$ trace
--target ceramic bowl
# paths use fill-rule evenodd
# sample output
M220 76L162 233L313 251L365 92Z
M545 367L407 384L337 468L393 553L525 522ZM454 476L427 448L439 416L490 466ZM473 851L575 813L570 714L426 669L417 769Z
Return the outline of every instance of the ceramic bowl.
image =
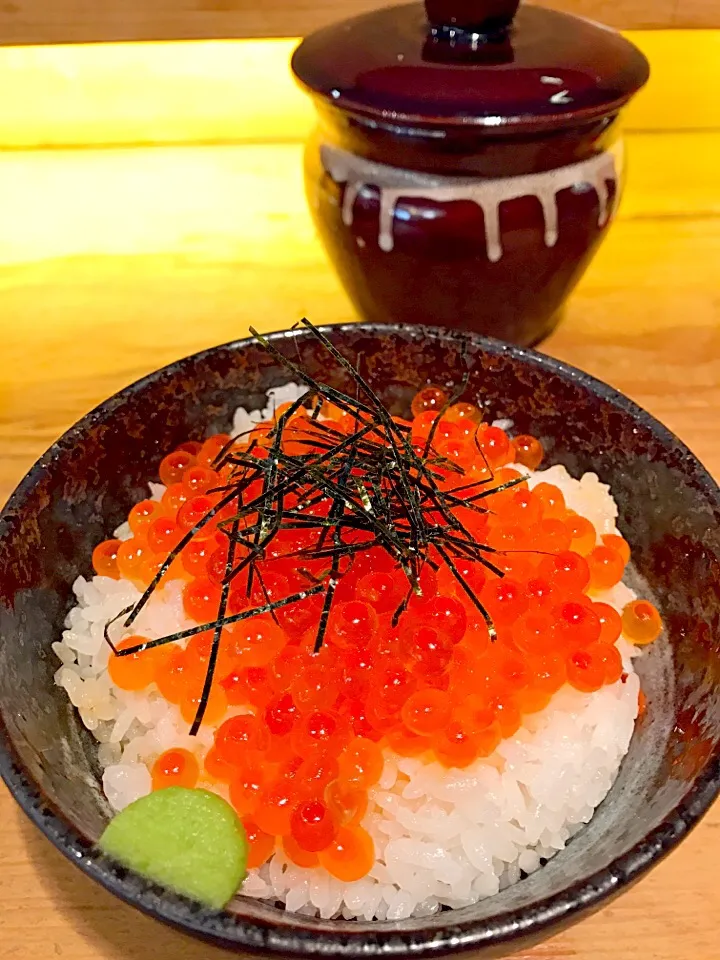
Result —
M549 463L563 463L575 476L590 469L610 483L619 507L619 526L633 548L634 572L661 608L668 632L638 663L649 702L615 784L588 827L540 871L494 897L470 907L422 919L394 923L315 920L288 914L262 903L245 901L233 912L210 912L149 882L103 857L93 846L111 815L100 788L95 744L53 678L58 665L51 649L73 600L71 586L78 574L90 575L92 547L124 518L167 450L182 441L229 428L234 408L261 406L265 391L288 380L280 366L253 341L240 341L189 357L146 377L102 404L61 438L30 471L11 498L0 518L0 772L22 809L55 846L88 875L133 906L188 933L233 949L283 957L422 957L475 949L493 958L531 945L602 906L639 878L683 839L715 798L720 784L720 593L720 490L690 452L656 421L616 391L555 360L474 335L465 336L471 370L467 396L493 416L512 417L517 429L543 438ZM356 325L327 328L332 341L351 358L361 356L364 372L395 414L405 414L419 384L456 380L460 366L460 336L436 328ZM347 377L305 332L274 334L274 345L335 386L348 386Z

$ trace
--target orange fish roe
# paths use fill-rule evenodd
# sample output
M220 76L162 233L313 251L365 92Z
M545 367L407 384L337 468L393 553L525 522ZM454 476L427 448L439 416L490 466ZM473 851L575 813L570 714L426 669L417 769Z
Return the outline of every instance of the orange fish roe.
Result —
M252 869L260 866L268 860L273 853L275 848L275 838L261 830L256 823L250 820L243 820L248 846L248 850L247 867Z
M571 535L570 548L572 551L583 556L587 556L596 546L597 536L596 531L592 523L584 517L570 512L566 520L566 525Z
M624 538L618 535L604 535L602 538L603 545L616 551L621 557L625 565L629 564L630 556L630 548L627 542Z
M313 650L324 597L308 596L288 606L226 625L221 634L213 682L203 721L215 731L201 774L194 756L181 748L164 752L152 767L153 788L204 781L225 785L248 834L250 867L260 866L279 848L297 866L321 866L346 883L365 877L376 859L372 839L361 827L372 789L382 777L385 749L461 769L494 752L503 739L515 735L526 717L545 709L565 683L587 694L620 680L623 670L617 639L650 644L662 630L659 614L647 600L634 601L620 614L593 596L619 583L629 559L629 546L619 535L598 536L591 521L567 508L561 489L544 481L531 488L511 462L536 470L544 458L543 445L529 434L511 440L505 431L483 422L481 409L466 401L449 405L448 392L430 384L413 399L409 438L422 455L431 434L441 488L453 495L449 511L478 542L490 545L487 564L458 550L451 567L433 545L418 578L419 593L409 593L407 576L388 552L372 543L342 561L321 650ZM227 435L217 435L200 444L183 444L161 462L161 479L168 486L161 503L145 500L131 510L132 540L101 543L92 556L97 573L146 583L180 541L217 505L233 468L217 460L233 443ZM331 559L314 557L319 527L296 523L276 535L249 577L247 569L230 581L226 614L232 616L303 591L327 574ZM125 690L142 690L153 682L189 725L196 717L213 645L212 628L192 636L185 644L110 659L110 679ZM210 518L174 561L169 576L183 577L182 602L184 615L203 626L217 619L228 562L228 524L237 513L231 505ZM306 453L315 435L306 411L299 410L282 440L285 453L294 457ZM288 490L284 507L325 518L332 510L331 497L303 500L301 492ZM341 409L325 403L322 413L337 433L357 431L357 420ZM250 440L261 459L269 455L273 422L254 426ZM244 503L262 495L262 485L254 479ZM122 641L121 647L143 642L136 636ZM434 524L450 523L439 509ZM275 423L291 406L283 405L275 413ZM247 436L234 450L248 452Z
M466 402L459 402L450 406L444 414L446 420L459 424L467 436L473 436L477 425L481 422L483 417L482 412L477 406Z
M123 690L136 691L145 689L153 682L159 662L165 659L164 651L160 648L156 647L124 656L111 656L108 663L108 670L111 681ZM138 646L148 641L144 636L130 636L116 644L117 650L123 650Z
M293 838L300 848L308 852L317 853L326 849L334 839L338 831L338 826L332 812L323 800L317 799L303 800L295 806L290 817L290 830Z
M339 780L332 780L328 784L324 792L325 801L338 826L349 826L358 824L364 816L368 805L367 790L347 784Z
M448 402L449 397L446 391L440 386L430 385L421 389L415 396L412 402L411 408L413 416L417 417L422 414L427 412L432 413L439 413Z
M216 458L220 455L224 447L231 443L231 437L227 434L216 434L205 441L202 445L196 456L197 463L201 466L211 467L214 466Z
M338 775L343 784L353 787L366 789L376 783L380 778L383 767L383 759L380 747L373 741L360 737L356 737L345 747L340 755L338 767Z
M589 569L591 589L600 591L609 589L622 580L625 568L625 562L619 552L607 546L603 545L592 550L587 559Z
M148 545L158 559L162 560L179 542L182 536L182 532L177 525L176 521L173 517L165 515L156 518L150 523L147 532Z
M614 608L605 603L595 602L593 605L593 610L599 619L600 627L599 640L608 644L615 644L621 633L622 629L622 623L620 615Z
M190 676L190 667L188 657L184 649L171 649L157 648L164 651L166 655L156 661L153 678L160 692L167 701L174 704L179 704L184 695Z
M220 478L217 472L206 466L196 465L187 470L183 477L183 486L186 490L189 498L196 496L201 496L220 484Z
M156 759L151 771L153 791L173 786L192 788L196 786L199 775L199 767L197 759L190 751L184 749L176 748L164 752Z
M135 504L130 511L128 518L128 522L131 530L134 536L146 535L153 521L159 518L165 510L159 502L147 499Z
M175 518L179 509L187 500L189 496L186 489L183 484L179 482L169 485L163 494L161 502L168 515Z
M473 762L477 757L477 748L472 731L464 724L451 720L443 729L432 738L432 749L437 759L444 765L448 767L464 768Z
M250 816L255 813L260 803L263 789L266 785L268 779L266 770L255 755L250 750L239 764L230 763L221 752L217 750L220 760L225 762L233 769L235 774L230 786L230 796L231 802L238 814L242 817Z
M544 456L544 451L542 445L536 438L529 435L522 435L515 438L512 443L514 451L514 460L532 470L536 470L540 465Z
M117 567L121 577L138 583L141 578L141 573L144 562L146 562L149 551L148 543L144 538L134 537L120 543L117 552Z
M213 724L221 720L227 709L227 698L221 686L213 685L205 710L204 719L207 724ZM185 693L179 704L181 716L189 725L193 722L200 704L202 690L199 684L194 690Z
M300 846L291 834L282 838L282 847L284 852L290 861L296 865L301 867L310 868L318 866L319 860L317 853L307 851Z
M211 622L217 611L221 593L221 589L207 578L197 578L188 583L183 592L183 605L187 616L199 622Z
M637 600L625 606L622 616L622 625L624 634L630 642L639 645L643 645L651 643L658 638L662 630L662 622L659 614L654 605L645 600Z
M118 549L121 545L121 540L112 539L100 543L94 550L92 556L92 561L93 567L97 575L108 577L114 579L119 579L120 575L117 561Z
M204 770L207 777L212 780L224 783L229 783L237 776L237 770L233 765L222 759L215 748L211 748L205 756L204 765Z
M188 469L195 464L195 456L188 451L179 449L164 458L161 462L159 469L160 480L167 488L173 484L182 482L184 476Z
M320 864L331 874L341 881L348 883L360 879L366 875L374 864L375 858L373 841L370 837L361 827L340 827L331 843L319 853Z

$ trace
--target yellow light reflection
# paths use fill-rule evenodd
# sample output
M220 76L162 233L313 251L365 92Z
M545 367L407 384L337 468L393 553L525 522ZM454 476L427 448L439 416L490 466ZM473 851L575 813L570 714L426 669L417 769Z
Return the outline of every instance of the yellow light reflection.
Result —
M0 99L0 148L203 142L283 142L303 140L312 121L312 106L290 77L289 58L298 40L267 39L15 47L0 48L0 78L9 94ZM653 71L651 82L628 110L628 127L637 130L720 129L720 31L635 31L627 34L649 57Z

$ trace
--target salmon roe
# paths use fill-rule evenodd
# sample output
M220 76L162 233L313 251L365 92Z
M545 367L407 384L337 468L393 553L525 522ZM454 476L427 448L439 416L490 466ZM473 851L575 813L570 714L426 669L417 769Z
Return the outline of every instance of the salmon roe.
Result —
M334 839L338 831L338 827L331 811L323 801L318 799L304 800L294 807L290 820L290 829L293 838L301 849L313 853L317 853L327 848Z
M192 788L196 786L199 776L199 767L197 759L189 750L177 748L166 751L159 756L153 765L151 772L153 791L173 786Z
M186 450L178 450L166 456L161 462L159 469L159 474L161 482L167 487L173 484L182 482L184 476L187 471L195 462L195 456Z
M174 549L182 538L182 532L178 527L176 522L171 516L161 516L151 521L147 530L147 539L149 548L158 555L157 559L161 559Z
M149 686L155 678L156 667L164 655L160 646L142 651L123 656L111 654L108 663L108 671L112 682L122 689L130 691L142 690ZM117 643L116 647L119 651L136 647L147 642L147 638L142 636L130 636Z
M118 549L121 545L121 541L116 539L112 539L100 543L94 550L92 556L92 561L93 567L97 575L116 579L120 579L120 573L117 561Z
M640 645L654 641L662 630L660 615L648 600L633 601L619 614L601 595L621 580L631 552L621 535L598 535L594 524L568 507L559 486L530 478L512 464L535 471L546 456L541 442L529 435L514 437L484 421L481 408L464 401L452 403L445 388L428 384L413 399L411 421L394 418L423 456L430 438L444 486L454 494L452 512L474 538L493 547L486 563L457 554L453 570L435 553L419 572L420 593L408 597L408 580L388 553L373 545L344 559L321 651L313 649L324 598L312 595L281 609L229 623L220 635L213 681L203 720L213 731L213 743L200 759L180 746L163 752L151 767L153 789L205 784L226 790L248 833L248 867L259 867L279 848L297 866L320 866L345 883L364 877L376 861L373 840L361 826L389 749L400 756L433 759L448 768L463 768L494 753L503 739L516 735L525 717L545 709L563 685L588 694L623 677L619 638ZM231 505L213 514L182 548L164 576L180 579L183 615L208 628L185 642L109 659L112 683L126 690L144 690L152 685L192 724L201 701L228 564L228 538L222 524L236 515ZM161 499L143 500L130 510L130 540L105 540L92 553L97 574L147 585L185 535L213 511L234 468L223 460L233 441L223 434L181 445L161 460L159 477L166 487ZM230 617L305 590L315 577L325 577L329 561L312 558L317 528L282 529L255 568L256 576L238 572L225 592ZM295 457L312 447L313 428L306 409L293 414L284 452ZM267 457L273 422L260 423L232 449ZM333 508L330 497L303 502L302 491L287 494L286 508L325 518ZM326 403L322 414L339 434L357 430L356 418ZM261 495L261 482L252 481L245 503ZM122 639L119 649L143 644L143 636ZM275 423L291 406L282 403L274 413Z
M603 545L592 550L587 559L589 570L591 589L596 590L606 590L616 585L622 578L625 568L625 562L618 551L610 547Z
M205 773L210 780L229 784L237 776L237 771L233 765L222 759L215 748L211 748L206 754L204 762L204 769Z
M227 709L227 698L221 686L214 685L209 696L203 718L206 724L213 724L221 720ZM189 724L193 723L201 702L201 687L199 685L193 689L185 691L179 705L182 718Z
M536 470L540 465L544 456L544 452L541 442L534 437L529 435L522 435L515 438L512 444L514 452L514 458L516 462L525 466L532 470Z
M360 879L366 875L375 863L374 845L370 836L361 827L339 827L334 838L328 846L319 853L320 864L331 874L338 879L347 883Z
M571 535L570 548L575 553L585 557L593 550L596 545L597 536L595 528L589 520L582 516L570 512L566 521L566 525Z
M317 853L307 851L300 846L294 838L292 834L282 837L282 845L283 851L289 860L296 865L301 867L310 868L318 866L319 860Z
M429 385L420 390L415 396L411 404L411 408L414 418L424 413L439 413L448 402L449 397L445 390L441 387L433 385Z
M128 516L128 522L131 530L134 536L146 535L153 521L162 515L163 511L163 507L159 502L147 499L136 504L132 507Z
M653 604L645 600L636 600L625 607L622 614L622 628L627 639L634 644L641 645L649 644L658 638L663 628L659 613Z
M621 557L624 564L627 565L630 559L630 548L627 542L622 536L616 535L604 535L602 538L603 545L616 551Z
M155 665L153 678L162 696L170 703L179 704L190 682L192 676L188 657L184 649L168 649L163 657L159 657Z
M444 414L446 420L459 424L467 436L474 436L477 425L481 422L483 417L482 412L477 406L466 402L459 402L450 406Z
M120 543L117 550L117 567L121 577L134 582L140 581L143 565L147 558L149 551L148 542L143 538L133 537Z
M245 831L248 844L248 850L247 867L252 869L259 867L269 859L273 853L275 848L275 837L266 833L259 828L257 824L250 820L243 820L243 824Z

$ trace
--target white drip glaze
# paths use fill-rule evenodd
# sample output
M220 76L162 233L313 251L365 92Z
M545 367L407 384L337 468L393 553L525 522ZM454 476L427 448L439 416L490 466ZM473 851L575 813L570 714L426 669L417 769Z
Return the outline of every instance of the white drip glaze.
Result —
M550 248L556 244L559 237L557 195L562 190L587 186L596 192L599 203L598 225L602 228L614 212L619 190L615 190L615 202L610 210L608 182L618 184L623 159L622 145L620 140L612 149L581 162L539 173L503 178L484 179L423 174L366 160L343 150L326 145L321 146L321 161L325 170L336 183L345 184L342 212L343 223L349 227L353 224L355 203L363 188L371 186L379 189L380 199L378 246L389 253L394 247L393 224L398 199L423 199L442 203L461 200L471 200L483 210L486 246L490 261L499 262L503 253L500 232L499 209L503 202L528 196L535 196L542 206L544 221L544 242Z

